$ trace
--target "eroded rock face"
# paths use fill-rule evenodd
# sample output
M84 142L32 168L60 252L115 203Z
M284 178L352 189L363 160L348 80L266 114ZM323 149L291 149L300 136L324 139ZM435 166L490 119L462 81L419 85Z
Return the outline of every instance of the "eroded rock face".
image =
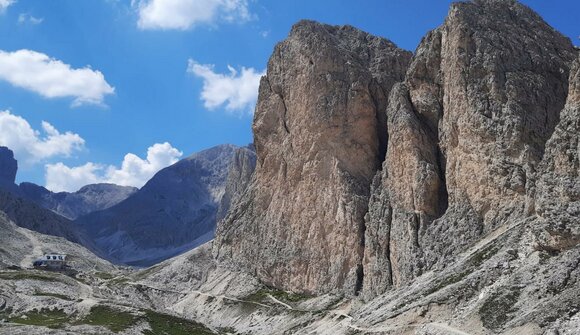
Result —
M578 245L580 241L580 58L578 58L571 69L569 93L566 105L560 116L560 121L552 136L546 145L546 152L539 169L540 178L536 190L536 207L539 226L536 232L538 247L552 251L562 251Z
M370 184L384 157L386 145L386 110L389 92L394 83L402 80L411 54L398 48L387 40L373 36L348 26L336 27L303 20L294 26L288 38L277 45L269 62L267 76L262 78L253 127L258 164L252 182L244 197L219 226L214 251L218 259L234 263L252 271L266 284L295 291L318 293L332 291L354 292L361 286L364 237L364 216L367 210Z
M388 110L388 144L386 160L373 189L367 220L365 256L365 292L371 295L380 293L391 284L402 285L436 264L441 264L485 233L515 218L525 217L534 212L534 202L528 191L534 188L537 168L544 155L544 145L554 131L566 99L569 64L576 55L570 41L550 27L530 9L514 1L477 1L453 4L443 25L426 36L418 47L403 84L393 89Z
M237 148L235 151L229 167L225 185L224 193L221 199L216 216L216 221L218 222L224 218L231 207L237 203L244 195L245 191L250 183L256 166L256 155L253 145L248 145L250 146Z

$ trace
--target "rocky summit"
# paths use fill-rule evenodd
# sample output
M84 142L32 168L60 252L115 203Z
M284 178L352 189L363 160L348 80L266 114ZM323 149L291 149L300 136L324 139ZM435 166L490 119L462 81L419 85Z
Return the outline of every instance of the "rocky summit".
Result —
M387 111L389 140L383 168L375 179L367 222L365 253L365 292L381 293L391 285L401 286L436 265L443 265L455 255L499 226L535 214L534 190L546 144L555 129L568 92L568 77L570 65L576 54L571 42L546 24L540 17L528 8L513 1L476 1L452 5L445 23L424 38L418 48L404 80L393 89Z
M364 218L367 208L371 181L385 155L386 135L386 108L391 87L404 77L411 55L385 39L368 34L350 26L338 27L302 20L293 27L288 38L276 46L268 65L267 75L262 78L253 126L255 147L258 161L254 177L244 197L218 228L215 251L219 259L238 263L254 273L264 282L280 288L315 293L342 290L354 293L361 284L364 229Z

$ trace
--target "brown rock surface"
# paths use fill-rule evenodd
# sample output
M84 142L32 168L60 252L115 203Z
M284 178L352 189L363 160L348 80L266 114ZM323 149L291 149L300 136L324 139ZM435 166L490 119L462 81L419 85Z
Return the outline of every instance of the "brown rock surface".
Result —
M365 292L370 295L381 293L391 284L403 285L435 264L443 264L480 236L513 219L534 213L533 198L529 197L527 189L533 189L536 169L544 154L544 146L554 130L566 98L569 64L576 54L570 41L550 27L532 10L514 1L492 0L453 4L443 25L430 33L422 40L410 65L404 84L393 90L388 110L389 138L386 161L375 185L367 219L365 259Z
M350 26L338 27L302 20L293 27L288 38L277 45L269 62L267 76L262 78L253 127L258 162L254 178L244 198L231 212L218 228L214 250L219 260L228 260L253 272L267 284L290 290L315 293L344 290L352 293L361 285L364 225L364 216L367 210L370 183L383 158L386 144L386 109L389 91L394 83L402 80L411 54L398 48L387 40L367 34Z

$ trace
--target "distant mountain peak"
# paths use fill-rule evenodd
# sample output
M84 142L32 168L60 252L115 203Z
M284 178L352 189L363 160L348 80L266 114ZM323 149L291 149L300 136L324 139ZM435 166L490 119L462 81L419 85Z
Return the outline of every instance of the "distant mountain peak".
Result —
M0 145L0 184L14 184L18 167L17 161L14 157L13 151L6 147Z

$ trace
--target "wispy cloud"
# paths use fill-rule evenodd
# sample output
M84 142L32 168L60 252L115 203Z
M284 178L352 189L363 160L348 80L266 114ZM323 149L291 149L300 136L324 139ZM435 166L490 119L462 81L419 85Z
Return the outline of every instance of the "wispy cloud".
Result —
M51 164L47 164L45 176L46 180L46 187L51 190L56 192L61 191L75 191L88 184L97 183L113 183L119 185L128 186L141 187L156 173L160 170L178 161L183 153L167 142L154 144L147 149L147 157L143 159L132 153L125 155L120 167L89 162L83 165L74 167L70 167L62 163Z
M133 5L137 7L139 16L138 25L139 29L156 29L167 30L171 29L182 30L186 30L201 24L207 24L212 25L221 21L230 22L243 22L248 21L254 17L249 10L247 0L144 0L140 1L133 1Z
M42 18L38 18L26 13L21 13L18 17L18 23L21 24L26 24L37 25L43 22L45 20Z
M4 12L8 7L16 2L16 0L0 0L0 14Z
M229 74L215 73L213 65L198 64L195 60L189 59L187 71L203 80L203 86L200 98L204 102L204 106L210 110L213 110L225 104L226 110L232 112L247 112L252 113L257 99L260 79L265 73L265 71L258 71L252 68L248 68L242 67L240 72L228 65Z
M21 117L13 114L9 111L0 111L0 145L5 146L13 150L18 161L26 166L30 166L48 159L56 157L69 157L71 154L84 148L85 141L80 135L70 132L61 133L52 125L44 120L41 124L41 130L36 130L32 128L28 121Z
M37 93L46 98L53 98L70 97L74 98L73 106L85 104L103 104L105 95L114 94L114 88L108 84L101 72L94 70L89 67L74 69L69 65L43 54L32 50L24 49L12 52L0 51L0 80L5 80L14 86L23 88Z

